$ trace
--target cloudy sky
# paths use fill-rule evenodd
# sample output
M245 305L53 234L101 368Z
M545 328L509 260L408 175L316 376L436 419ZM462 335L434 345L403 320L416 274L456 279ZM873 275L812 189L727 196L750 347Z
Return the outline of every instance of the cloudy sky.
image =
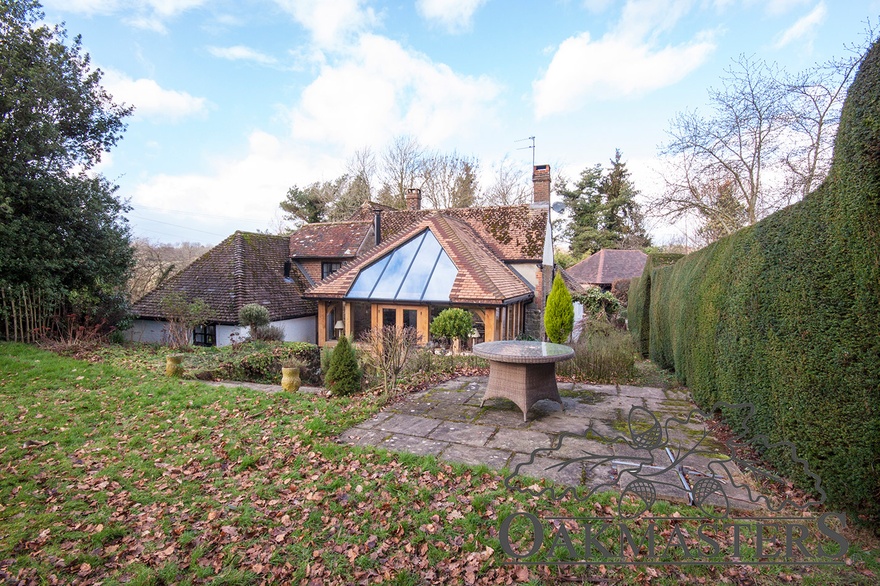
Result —
M278 225L278 204L290 186L337 178L352 152L369 145L379 152L394 136L413 135L426 147L478 157L488 184L493 167L506 156L529 173L533 157L526 137L536 136L536 159L573 177L586 166L605 162L620 148L645 199L657 190L657 149L675 112L702 107L733 57L750 54L796 71L845 53L845 45L863 42L867 22L878 23L880 0L581 0L533 2L514 0L417 0L413 2L373 2L366 0L43 0L47 22L65 22L70 34L80 34L94 64L105 72L104 84L116 100L137 106L122 143L102 161L101 170L133 205L129 218L135 235L165 242L192 241L214 244L237 229L269 229ZM658 240L674 239L677 230L653 223Z

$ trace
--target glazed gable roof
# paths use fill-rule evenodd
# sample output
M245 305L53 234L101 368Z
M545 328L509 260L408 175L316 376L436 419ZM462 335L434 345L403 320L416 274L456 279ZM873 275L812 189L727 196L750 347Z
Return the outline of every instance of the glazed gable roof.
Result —
M165 295L177 293L192 301L200 298L213 310L212 321L225 324L237 324L239 308L250 303L257 303L267 308L272 321L317 314L316 303L301 296L310 284L294 265L291 269L289 281L284 279L284 264L288 259L289 237L237 231L133 305L133 312L138 316L148 318L167 318L160 304Z
M424 218L380 244L358 259L345 265L326 280L305 293L307 298L344 298L362 269L389 253L426 229L430 230L458 270L450 294L450 301L456 303L499 304L534 295L528 285L496 256L469 225L444 211L431 210Z
M506 262L527 261L541 262L548 217L548 207L541 205L535 206L527 205L461 208L406 210L388 210L382 205L381 212L381 240L393 238L428 217L439 212L445 217L455 219L469 226L495 257ZM372 221L374 212L373 207L363 206L351 217L352 221Z
M372 231L372 221L348 221L346 222L329 222L304 225L290 236L289 245L289 253L292 258L352 258L356 256Z
M618 279L627 279L641 276L648 256L640 250L627 250L603 249L589 257L567 269L568 274L581 284L602 284L609 285Z

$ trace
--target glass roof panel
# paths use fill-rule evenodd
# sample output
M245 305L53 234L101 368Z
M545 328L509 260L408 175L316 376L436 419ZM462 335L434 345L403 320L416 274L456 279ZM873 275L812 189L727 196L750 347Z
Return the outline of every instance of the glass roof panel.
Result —
M441 251L438 260L422 297L423 301L448 301L454 281L457 275L458 270L445 251Z
M396 298L400 300L411 300L416 301L421 300L423 292L432 273L438 257L442 252L442 248L432 233L428 229L425 233L424 240L406 278L402 284Z
M374 299L396 299L398 290L409 272L411 264L423 241L425 233L424 232L397 248L389 255L390 259L384 272L379 280L370 297Z
M373 264L366 268L361 270L348 292L348 297L361 298L369 298L371 293L389 260L391 255L386 255Z
M449 301L449 295L458 271L431 231L427 229L411 240L398 247L361 271L347 294L347 298L373 299L409 301Z

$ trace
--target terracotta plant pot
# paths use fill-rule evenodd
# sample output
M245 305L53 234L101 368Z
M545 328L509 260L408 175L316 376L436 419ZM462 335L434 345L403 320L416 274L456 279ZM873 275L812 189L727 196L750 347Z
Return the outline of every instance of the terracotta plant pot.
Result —
M282 367L282 378L281 385L284 391L294 392L298 391L302 383L300 376L300 369L297 367Z
M178 354L166 356L166 376L171 377L181 377L183 374L183 370L182 361L185 356Z

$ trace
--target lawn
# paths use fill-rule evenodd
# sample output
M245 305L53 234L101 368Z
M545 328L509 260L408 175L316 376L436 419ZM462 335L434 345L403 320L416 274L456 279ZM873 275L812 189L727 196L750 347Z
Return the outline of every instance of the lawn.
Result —
M514 511L527 510L537 515L586 516L616 504L610 493L588 503L554 503L510 491L497 471L451 465L432 459L343 446L334 442L335 435L379 410L379 397L334 398L211 387L200 382L168 379L151 370L117 366L118 361L83 362L19 344L0 344L0 577L10 583L155 584L186 583L337 583L384 582L392 584L550 582L572 579L616 583L784 583L795 580L816 584L874 584L880 549L865 533L850 532L847 565L832 568L757 566L716 567L524 566L506 564L498 536L502 520ZM664 513L687 515L689 508L663 505Z

